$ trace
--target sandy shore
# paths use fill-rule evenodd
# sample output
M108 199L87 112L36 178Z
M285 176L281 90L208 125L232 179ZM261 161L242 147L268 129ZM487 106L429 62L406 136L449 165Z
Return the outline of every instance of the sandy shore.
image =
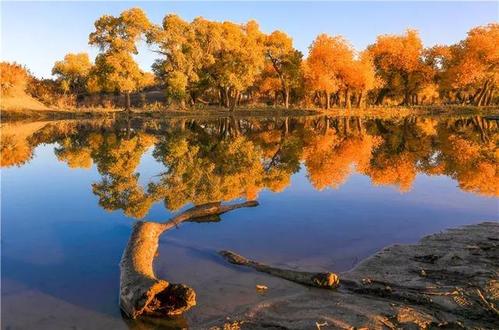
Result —
M467 226L424 237L417 245L396 245L388 247L362 262L352 270L339 275L343 282L339 289L333 291L303 287L293 294L270 299L242 309L226 318L199 327L217 329L428 329L438 328L455 329L497 329L499 320L498 308L499 298L499 222L485 222L480 224Z

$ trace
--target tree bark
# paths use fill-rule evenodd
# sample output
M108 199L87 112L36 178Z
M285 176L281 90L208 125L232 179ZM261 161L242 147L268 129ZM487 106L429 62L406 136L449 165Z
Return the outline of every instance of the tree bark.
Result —
M494 91L494 87L493 85L490 89L490 91L486 101L485 104L486 105L488 106L491 105L493 99Z
M378 105L382 105L385 97L388 91L386 91L388 90L384 88L382 89L381 89L376 99L375 104Z
M409 81L409 77L407 73L402 74L402 75L404 82L404 96L403 105L410 105L411 101L410 102L410 98Z
M489 81L488 79L484 84L484 85L481 92L480 93L477 100L476 101L475 105L478 106L482 106L484 102L484 99L488 91Z
M126 101L125 110L128 112L130 112L131 106L131 101L130 92L126 92L125 95Z
M284 104L286 109L290 108L289 107L289 97L290 95L289 90L290 89L286 88L284 90Z
M351 107L350 88L349 90L348 87L345 91L345 107L348 109L352 108Z
M254 269L260 272L263 272L275 276L291 281L309 286L321 288L332 289L337 288L339 284L339 278L336 274L327 272L325 273L317 273L297 271L278 268L266 265L265 264L250 260L233 252L224 250L219 252L219 254L232 264L246 266Z
M220 87L220 102L222 106L228 109L230 108L230 89L227 87Z
M361 91L360 90L358 99L357 103L357 107L360 108L362 107L363 95L363 91Z
M235 91L234 95L230 98L232 99L230 103L231 103L230 106L230 111L234 111L235 107L236 107L237 103L240 93L239 91Z
M221 205L221 203L212 203L196 206L174 217L165 223L160 223L139 221L134 224L133 230L120 262L120 307L128 317L134 319L142 315L165 316L179 315L189 309L196 304L194 289L182 284L172 284L163 279L158 279L154 272L153 263L159 244L159 237L166 231L178 225L182 222L221 214L238 208L258 206L258 202L254 201L228 205Z

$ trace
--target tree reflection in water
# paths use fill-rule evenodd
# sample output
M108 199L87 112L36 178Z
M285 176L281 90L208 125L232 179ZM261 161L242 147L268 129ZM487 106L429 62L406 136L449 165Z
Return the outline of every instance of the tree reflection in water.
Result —
M56 143L55 153L58 159L72 168L90 168L94 163L102 178L91 186L101 206L107 210L123 210L128 217L143 218L155 202L162 201L167 209L175 211L189 204L197 205L240 198L255 199L264 188L278 193L289 185L291 176L299 171L301 164L306 168L309 181L317 189L338 188L355 172L367 175L374 185L391 185L403 192L410 191L417 174L446 175L456 180L462 190L488 196L498 196L499 177L497 171L499 133L497 121L489 120L479 116L442 118L409 116L395 119L382 119L355 117L331 117L259 119L224 118L210 121L180 119L168 121L150 121L137 119L131 122L111 121L51 122L44 125L12 130L3 128L2 149L2 166L20 166L30 160L34 147L42 143ZM144 154L152 148L153 157L165 168L143 186L139 182L140 174L137 169Z

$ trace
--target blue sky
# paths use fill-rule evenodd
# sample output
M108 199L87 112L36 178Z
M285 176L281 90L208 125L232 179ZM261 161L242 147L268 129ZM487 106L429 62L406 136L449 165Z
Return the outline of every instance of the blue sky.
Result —
M498 21L499 3L495 1L485 2L331 2L186 2L105 2L1 2L1 56L2 60L13 61L26 65L37 76L49 77L54 61L61 59L67 52L89 52L92 58L97 54L97 49L87 45L88 34L93 30L93 23L100 15L107 14L117 15L123 10L135 6L143 8L153 22L160 23L166 13L176 13L188 21L200 16L215 20L228 20L238 22L244 22L250 19L256 19L265 33L278 29L283 30L294 39L295 47L306 54L308 46L319 33L340 34L347 38L357 50L361 50L374 41L377 35L389 33L402 33L407 27L419 30L425 46L454 43L464 38L468 30L472 27ZM145 46L140 46L140 54L136 57L142 68L148 70L156 55Z

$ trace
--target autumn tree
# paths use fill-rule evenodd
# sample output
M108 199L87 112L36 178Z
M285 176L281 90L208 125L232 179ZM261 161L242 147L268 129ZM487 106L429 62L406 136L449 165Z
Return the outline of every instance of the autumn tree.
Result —
M126 109L130 110L130 94L144 87L144 73L140 68L132 56L138 53L137 48L137 43L150 27L150 23L144 12L138 8L133 8L122 12L118 17L104 15L95 22L95 31L89 35L89 44L100 47L101 52L97 57L95 61L95 69L93 73L94 78L91 81L93 86L97 85L104 91L125 93L126 99Z
M309 49L309 54L306 63L306 69L305 73L308 85L311 90L315 92L315 98L319 99L324 98L324 103L327 110L330 106L332 93L338 93L341 89L345 89L346 75L347 71L353 67L353 61L354 51L350 44L341 36L332 37L325 34L320 34L314 41Z
M153 66L153 70L158 78L165 84L167 96L171 99L179 100L183 105L193 84L199 80L198 71L202 68L203 58L203 52L195 37L195 34L191 24L183 20L177 15L171 14L164 17L161 27L154 27L148 34L147 38L149 44L156 44L159 49L155 51L164 57L156 60Z
M289 104L290 92L292 88L298 86L302 77L301 74L301 70L302 54L293 47L291 38L283 32L279 31L275 31L265 37L265 53L266 59L271 65L280 83L283 96L284 107L289 108Z
M343 75L344 75L345 101L345 106L349 109L351 106L351 93L355 93L357 107L363 107L367 98L367 93L376 87L378 83L378 81L375 76L374 66L370 54L367 52L362 52L355 60L345 67Z
M282 85L281 81L276 74L275 70L270 63L266 63L266 64L259 77L256 83L258 90L259 94L263 96L270 96L271 99L273 99L273 105L277 107L279 96L282 92Z
M61 89L66 93L70 92L76 94L80 94L86 90L86 82L92 66L92 64L87 53L78 53L76 54L70 53L65 55L64 59L55 63L52 69L52 74L56 76L56 79L60 85Z
M385 97L402 98L402 104L407 105L413 103L411 97L430 80L432 71L422 62L423 46L417 30L407 30L405 34L401 35L384 35L378 36L376 42L367 48L373 58L377 76L383 81L383 85L380 90L376 100L376 104L382 104Z
M466 39L455 45L449 47L442 65L444 71L442 81L451 93L455 93L457 98L460 103L468 102L478 106L489 105L493 101L495 92L499 78L499 52L497 45L499 38L499 24L494 23L488 25L475 28L469 31Z
M215 91L221 105L233 109L239 101L242 93L254 84L264 65L263 46L263 35L255 21L250 21L245 24L238 24L230 22L213 22L200 17L189 23L183 20L176 15L167 15L164 19L161 27L155 27L148 35L148 42L157 46L157 52L163 56L155 62L153 68L156 75L166 86L167 95L171 98L179 100L183 104L187 99L193 104L197 101L201 101L201 94Z
M250 21L245 24L237 24L230 22L224 22L219 25L222 43L220 49L214 51L214 63L208 67L208 73L210 78L219 90L222 105L233 110L238 103L239 103L242 93L254 84L264 66L264 53L263 40L264 36L260 30L258 24L254 21Z

